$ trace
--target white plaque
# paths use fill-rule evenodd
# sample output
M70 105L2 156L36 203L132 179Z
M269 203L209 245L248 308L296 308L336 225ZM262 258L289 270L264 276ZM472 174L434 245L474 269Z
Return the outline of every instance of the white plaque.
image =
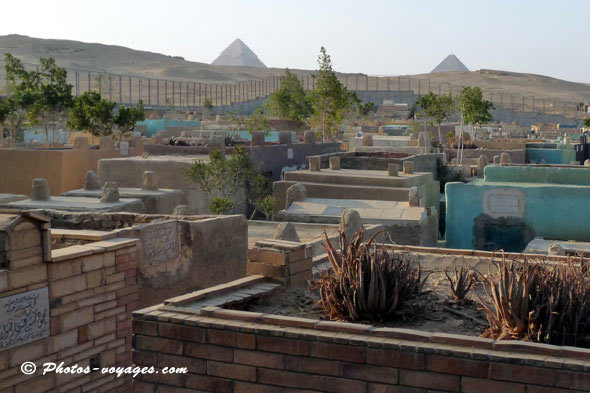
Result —
M292 148L288 148L287 151L287 158L289 159L293 159L293 150Z
M526 197L522 191L514 189L493 189L485 192L484 195L483 207L484 213L496 218L501 217L522 217L524 214Z
M18 294L0 299L0 351L44 338L48 337L50 332L50 321L49 308L48 287L38 289Z

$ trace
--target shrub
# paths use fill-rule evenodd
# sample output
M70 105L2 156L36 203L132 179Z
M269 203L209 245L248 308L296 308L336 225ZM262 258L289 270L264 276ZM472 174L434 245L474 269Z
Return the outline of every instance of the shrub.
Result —
M490 326L482 336L497 339L516 339L558 345L590 347L590 278L586 267L580 258L580 263L573 263L549 265L545 263L531 263L525 260L524 263L509 262L504 259L498 264L498 273L482 276L485 292L485 300L478 296Z
M421 279L420 263L415 259L410 258L409 254L402 254L380 249L374 244L375 238L379 233L375 235L368 241L363 243L363 230L361 229L347 246L343 231L339 234L342 251L338 251L333 247L325 233L325 246L332 269L321 274L319 280L313 283L314 289L319 289L321 298L320 304L331 319L342 319L352 321L356 321L365 319L381 321L393 318L401 305L408 300L421 294L423 285L426 278Z
M455 267L453 277L451 277L447 271L444 272L449 282L450 286L450 292L449 297L452 299L460 302L465 300L466 296L471 288L473 283L473 275L470 269L466 267L461 266L459 270Z

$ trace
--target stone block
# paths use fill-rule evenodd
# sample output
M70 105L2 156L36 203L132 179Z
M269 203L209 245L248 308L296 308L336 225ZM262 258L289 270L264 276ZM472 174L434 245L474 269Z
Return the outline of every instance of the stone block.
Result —
M286 194L286 203L285 210L294 202L301 202L307 199L306 189L304 185L300 183L296 183L288 188Z
M330 157L329 160L329 165L331 170L340 170L340 157Z
M388 176L398 176L399 174L399 164L391 163L390 162L387 166Z
M493 164L495 165L499 165L500 163L501 157L499 156L494 156L493 159Z
M479 178L483 178L484 176L484 169L488 164L488 160L487 156L483 155L480 155L479 159L478 157L477 170L477 175Z
M123 155L129 155L129 143L127 142L120 142L119 146L120 150L120 154Z
M47 180L42 178L33 179L32 188L31 200L50 200L50 189Z
M304 133L304 143L315 144L316 142L316 135L314 131L309 130Z
M279 223L275 229L273 236L273 239L284 240L296 242L300 242L300 239L296 231L294 223L288 222L286 223Z
M311 156L309 157L308 158L309 166L309 170L312 171L320 171L321 167L321 158L316 156Z
M413 161L404 161L403 164L403 173L406 174L413 174L414 170L414 165Z
M225 137L222 135L212 135L210 139L209 146L209 151L210 157L213 152L217 151L222 155L220 156L225 157Z
M506 153L501 153L500 160L500 164L507 164L511 163L511 161L510 156Z
M94 171L90 170L86 173L85 177L84 190L96 190L101 188L99 178L97 174Z
M145 171L143 172L142 183L142 189L147 190L157 190L158 188L157 176L155 172L153 171Z
M409 205L412 206L416 206L416 207L420 206L420 198L419 194L418 187L414 186L410 188L409 193Z
M345 234L347 241L351 241L354 235L358 232L363 228L363 223L359 213L355 210L351 209L345 209L342 214L340 223L339 230Z
M256 131L252 133L252 138L251 145L254 146L263 146L265 143L265 132L261 131Z
M370 134L364 134L362 137L362 146L367 147L373 146L373 136Z
M115 202L119 201L119 194L118 187L116 182L106 182L103 188L103 191L102 196L100 200L101 203L108 203Z

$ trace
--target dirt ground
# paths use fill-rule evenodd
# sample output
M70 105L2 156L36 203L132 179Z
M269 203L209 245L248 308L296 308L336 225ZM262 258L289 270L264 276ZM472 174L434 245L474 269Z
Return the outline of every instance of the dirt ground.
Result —
M357 323L368 324L381 327L391 327L408 328L431 332L439 332L461 334L475 336L480 336L488 325L484 313L479 309L474 290L483 296L483 290L480 284L474 285L468 295L466 301L460 304L449 299L450 285L442 269L431 269L423 268L423 273L430 274L423 289L423 294L400 308L400 315L392 321L383 322L367 321L357 321ZM255 303L249 305L246 311L261 312L278 315L292 316L327 320L327 315L319 304L319 292L302 286L280 292L270 297L264 298Z

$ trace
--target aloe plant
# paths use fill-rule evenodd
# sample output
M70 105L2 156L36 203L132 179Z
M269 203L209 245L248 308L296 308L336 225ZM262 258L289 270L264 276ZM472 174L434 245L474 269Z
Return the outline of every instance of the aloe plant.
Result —
M362 242L364 231L361 229L348 244L344 233L340 232L340 240L341 250L335 250L325 233L325 246L332 269L320 274L319 280L313 283L314 288L319 290L321 299L320 304L331 319L355 321L362 320L384 320L391 319L402 303L420 294L426 278L422 279L419 261L408 254L397 253L378 248L375 242L376 234L367 242Z
M447 270L444 272L449 282L450 286L450 292L449 297L454 300L461 302L465 300L466 296L471 288L474 282L473 278L473 274L471 270L467 267L461 266L459 270L455 266L453 277L450 276Z

